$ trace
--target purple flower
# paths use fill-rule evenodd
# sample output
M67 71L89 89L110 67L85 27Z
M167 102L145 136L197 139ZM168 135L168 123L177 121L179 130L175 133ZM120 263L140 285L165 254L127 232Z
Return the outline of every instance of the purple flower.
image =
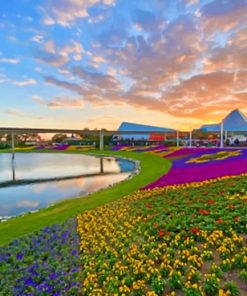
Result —
M50 274L49 276L51 280L55 280L57 277L58 276L54 273Z
M185 157L181 159L173 160L172 167L168 173L164 175L154 182L142 188L143 189L151 189L157 187L162 187L171 185L175 185L188 183L206 181L204 180L214 179L225 176L233 176L242 174L247 172L247 150L243 149L241 150L241 154L237 156L231 156L225 159L219 160L214 159L207 162L197 163L186 163L191 158L199 157L205 154L210 154L217 153L221 151L228 151L226 152L235 151L232 149L224 149L198 148L183 148L173 153L172 156L184 155Z
M72 257L73 256L77 255L77 250L72 250L71 253Z
M0 290L4 290L6 295L33 295L33 291L37 291L39 294L60 295L65 291L70 295L70 289L73 289L73 294L80 294L80 281L79 277L82 263L79 252L79 239L76 230L77 225L75 219L71 219L61 225L55 225L46 227L42 230L30 235L21 238L10 243L9 246L0 248L0 260L3 267L1 276L5 280L0 282ZM71 275L77 272L75 282L78 277L78 287L71 287ZM14 264L17 259L18 263Z
M22 253L17 253L16 255L16 259L19 260L20 260L24 257Z

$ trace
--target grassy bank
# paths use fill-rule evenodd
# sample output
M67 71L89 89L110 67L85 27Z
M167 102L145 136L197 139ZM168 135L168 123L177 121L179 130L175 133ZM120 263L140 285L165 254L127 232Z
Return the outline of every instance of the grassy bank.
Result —
M86 210L91 209L118 199L157 179L167 171L168 171L171 165L168 161L158 156L142 153L105 151L101 152L95 151L93 153L98 154L111 155L130 158L141 162L141 170L140 174L129 180L127 180L111 188L103 189L90 195L91 196L86 197L71 199L60 202L48 208L40 210L39 212L25 215L25 216L16 218L0 224L0 244L6 244L17 237L30 233L51 224L64 222L68 218L73 216L80 212L81 213Z

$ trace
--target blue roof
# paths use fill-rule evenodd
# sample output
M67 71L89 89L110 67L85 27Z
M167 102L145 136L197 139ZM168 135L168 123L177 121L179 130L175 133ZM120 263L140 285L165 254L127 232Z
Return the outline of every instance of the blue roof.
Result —
M223 120L224 126L224 130L229 131L247 131L247 118L240 110L236 109L235 109L226 116ZM220 123L216 124L203 125L201 128L202 130L214 132L215 131L220 131Z
M117 129L120 131L148 131L167 132L175 132L175 130L174 129L152 126L141 124L126 122L122 122L119 128ZM142 138L147 139L149 138L149 134L121 134L122 138L127 138L144 139Z

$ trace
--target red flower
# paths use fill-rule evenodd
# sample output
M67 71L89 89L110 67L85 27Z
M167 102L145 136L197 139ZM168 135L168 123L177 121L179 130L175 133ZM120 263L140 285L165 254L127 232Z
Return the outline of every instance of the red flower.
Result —
M165 233L163 230L159 230L159 237L163 237Z
M199 214L208 215L210 214L210 211L201 209L197 212L201 213Z
M156 228L158 227L158 223L156 222L152 225Z
M229 209L234 209L235 207L235 206L231 204L226 207Z
M239 221L239 217L237 215L235 218L234 216L234 221L237 222Z
M146 204L147 209L148 208L152 208L152 204Z
M214 204L216 202L213 200L209 199L207 202L207 204Z
M196 227L192 227L190 230L191 233L194 234L200 234L200 229Z
M219 217L216 221L216 223L221 224L219 223L223 223L223 220L220 218Z
M143 221L145 224L147 220L147 218L144 218Z

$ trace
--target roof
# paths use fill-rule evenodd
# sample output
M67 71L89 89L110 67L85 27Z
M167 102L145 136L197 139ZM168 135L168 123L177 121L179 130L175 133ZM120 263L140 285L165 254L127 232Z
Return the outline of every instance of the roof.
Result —
M224 129L224 130L229 131L247 131L247 117L238 109L236 109L232 111L223 119ZM215 124L210 124L201 126L201 128L202 130L214 132L215 131L220 131L220 128L221 124L219 123Z
M159 127L141 124L128 122L122 122L119 128L117 129L120 131L150 131L155 132L153 131L162 132L175 132L175 130L174 129ZM143 139L148 139L150 136L150 134L121 134L122 138L128 138Z

